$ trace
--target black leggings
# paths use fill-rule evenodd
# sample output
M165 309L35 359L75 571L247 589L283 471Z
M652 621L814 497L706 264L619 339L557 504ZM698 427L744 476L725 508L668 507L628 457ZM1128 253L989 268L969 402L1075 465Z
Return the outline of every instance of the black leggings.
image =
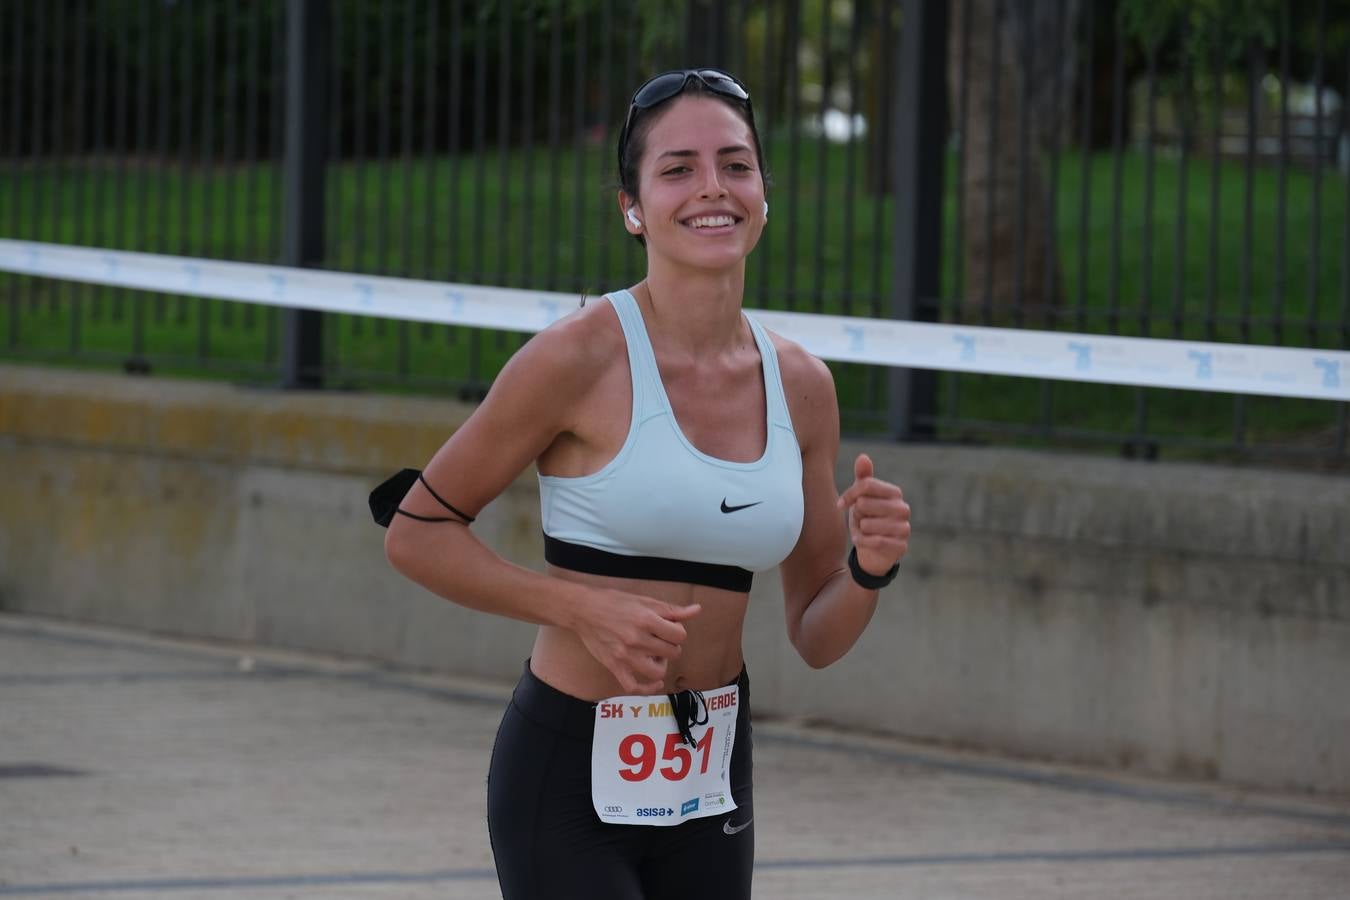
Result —
M735 739L730 769L733 798L738 808L729 814L704 817L670 827L602 823L592 805L590 774L595 705L564 694L532 675L527 664L497 733L488 780L488 819L490 839L504 900L665 900L743 900L750 897L754 845L748 679L742 670Z

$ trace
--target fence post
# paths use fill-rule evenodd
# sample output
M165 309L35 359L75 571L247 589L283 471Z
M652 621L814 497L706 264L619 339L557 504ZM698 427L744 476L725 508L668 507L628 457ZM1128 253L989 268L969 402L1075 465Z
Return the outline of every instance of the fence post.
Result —
M698 0L686 5L684 28L685 59L680 62L682 66L711 66L725 69L730 65L728 16L727 3L723 0Z
M322 262L324 242L324 175L327 104L326 81L329 70L330 38L330 13L328 0L288 0L286 29L287 61L285 108L284 208L282 265L300 267L316 267ZM322 383L322 312L287 307L283 312L282 388L319 388Z
M941 241L943 190L943 157L946 145L945 102L947 8L945 0L902 0L902 19L892 118L894 123L893 180L894 211L892 317L899 320L936 321L941 277ZM933 371L896 368L890 369L888 427L893 438L908 441L930 440L935 436L936 376Z

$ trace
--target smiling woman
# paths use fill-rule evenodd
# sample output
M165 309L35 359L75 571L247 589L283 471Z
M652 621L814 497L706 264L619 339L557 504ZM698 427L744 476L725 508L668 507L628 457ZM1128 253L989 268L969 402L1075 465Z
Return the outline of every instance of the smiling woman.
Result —
M765 183L760 173L753 127L742 115L719 99L707 96L682 98L653 124L642 142L649 149L635 166L637 182L626 182L617 199L623 208L636 214L626 220L629 231L646 239L650 283L653 264L725 270L749 254L759 239L765 223ZM680 239L697 235L698 243Z
M534 337L508 362L480 407L413 479L389 521L386 554L397 569L435 593L470 607L539 624L535 645L498 733L489 774L487 819L504 898L748 898L753 861L750 707L741 633L755 573L779 569L789 638L808 665L823 667L842 657L860 636L908 546L910 513L899 488L874 476L870 459L858 456L853 484L839 495L833 480L839 437L838 409L830 370L795 344L769 332L742 311L746 262L768 219L763 156L746 87L726 72L704 69L658 74L635 92L618 143L620 222L646 247L647 277L571 314ZM466 525L532 462L538 468L547 573L516 568L478 541Z

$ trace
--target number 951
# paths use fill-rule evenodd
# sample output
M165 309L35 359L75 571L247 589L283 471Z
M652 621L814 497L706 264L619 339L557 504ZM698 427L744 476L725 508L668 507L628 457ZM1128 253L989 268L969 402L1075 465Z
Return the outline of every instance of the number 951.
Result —
M619 768L618 773L625 781L636 782L643 781L651 776L660 760L675 764L660 767L659 772L666 780L677 781L687 777L693 764L692 752L681 744L681 736L677 733L666 734L663 750L658 760L656 744L652 737L641 733L628 735L621 740L618 750L620 759L628 768ZM694 752L701 753L700 774L705 774L708 770L714 729L709 727L695 745Z

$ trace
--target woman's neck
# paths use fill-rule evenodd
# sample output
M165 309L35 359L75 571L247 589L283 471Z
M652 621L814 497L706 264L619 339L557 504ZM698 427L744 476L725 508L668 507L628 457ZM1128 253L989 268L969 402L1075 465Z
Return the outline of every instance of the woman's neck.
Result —
M740 345L744 339L742 312L744 285L744 263L725 270L694 270L666 265L659 259L649 259L647 278L633 290L644 310L648 331L659 335L664 343L696 356L715 354Z

